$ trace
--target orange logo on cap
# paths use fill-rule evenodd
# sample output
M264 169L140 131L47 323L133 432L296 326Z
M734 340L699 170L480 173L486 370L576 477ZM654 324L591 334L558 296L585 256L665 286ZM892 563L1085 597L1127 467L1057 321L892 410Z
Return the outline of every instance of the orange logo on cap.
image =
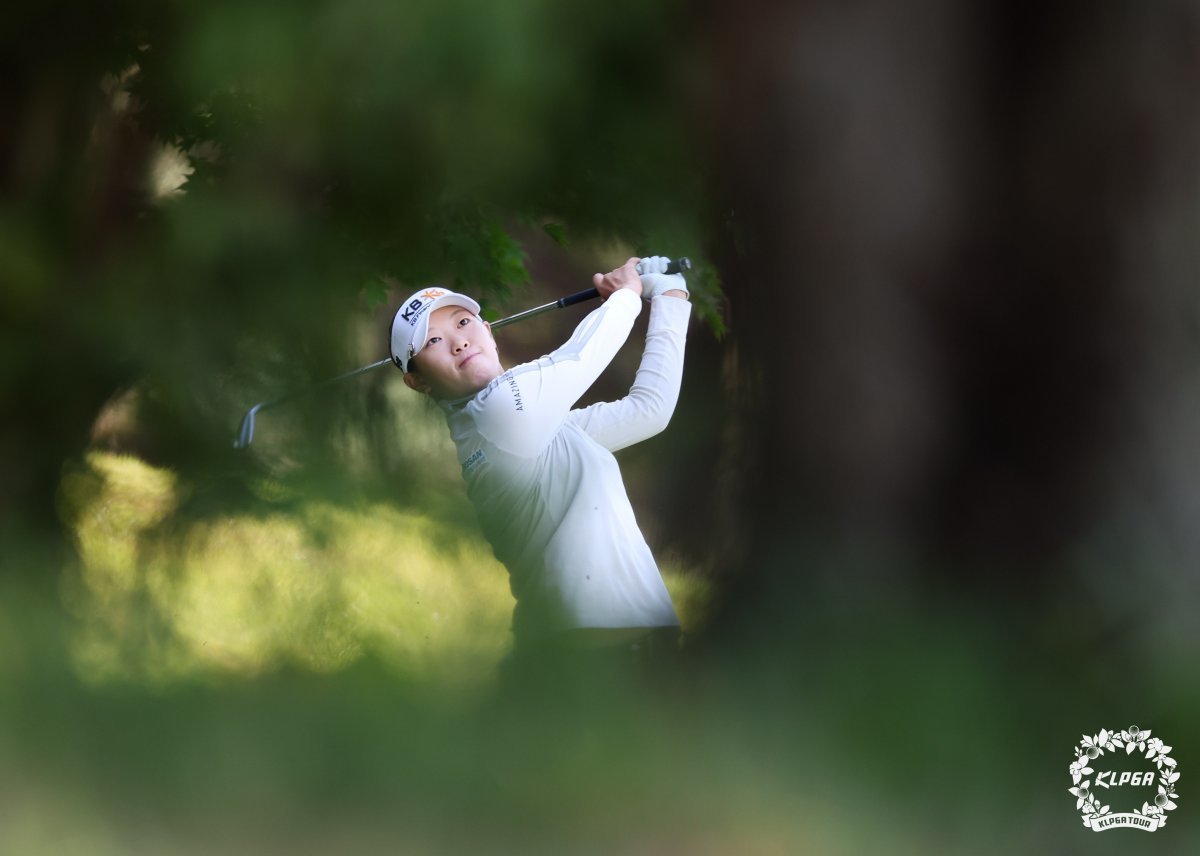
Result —
M420 294L420 299L434 299L444 295L446 292L439 289L430 289Z

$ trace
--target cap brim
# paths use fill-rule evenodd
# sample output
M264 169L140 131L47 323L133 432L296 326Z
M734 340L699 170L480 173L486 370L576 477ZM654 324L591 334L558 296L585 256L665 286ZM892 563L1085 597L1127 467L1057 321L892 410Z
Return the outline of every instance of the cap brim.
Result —
M449 306L457 306L467 309L478 316L481 310L480 304L467 296L456 293L448 293L437 298L423 311L414 328L410 353L402 355L404 360L404 370L408 372L411 359L423 349L428 333L429 319L436 310Z

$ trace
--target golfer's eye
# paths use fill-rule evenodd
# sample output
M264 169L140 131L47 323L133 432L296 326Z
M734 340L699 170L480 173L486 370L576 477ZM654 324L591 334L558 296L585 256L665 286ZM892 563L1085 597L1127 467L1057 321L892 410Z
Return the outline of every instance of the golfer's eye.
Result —
M464 317L460 319L458 327L459 326L460 328L466 326L473 320L469 317Z
M431 337L426 344L427 347L435 344L441 341L441 337Z

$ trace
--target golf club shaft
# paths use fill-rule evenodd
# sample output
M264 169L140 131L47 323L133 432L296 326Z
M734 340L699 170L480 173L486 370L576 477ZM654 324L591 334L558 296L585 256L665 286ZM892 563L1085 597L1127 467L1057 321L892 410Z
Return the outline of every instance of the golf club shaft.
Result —
M599 291L593 287L542 305L490 323L490 327L494 330L515 322L520 321L557 309L563 308L599 297ZM674 274L691 269L691 262L686 256L676 260L672 260L666 268L665 274ZM640 262L637 268L640 276L643 272Z
M318 382L311 386L296 390L274 399L258 403L251 407L244 416L239 428L238 436L234 443L235 448L242 449L252 442L256 416L259 411L270 408L310 393L316 390L384 366L393 362L389 357L373 363Z
M545 304L490 323L490 327L494 330L515 322L525 320L552 310L562 308L599 297L599 291L593 287L567 296Z
M370 364L318 382L309 387L291 392L277 398L255 404L244 414L234 446L239 449L247 447L252 441L257 413L330 385L393 363L389 357ZM597 288L590 288L491 323L491 329L495 329L557 309L563 308L599 297ZM669 275L689 270L693 266L686 256L670 262L665 272ZM643 273L639 263L638 274Z

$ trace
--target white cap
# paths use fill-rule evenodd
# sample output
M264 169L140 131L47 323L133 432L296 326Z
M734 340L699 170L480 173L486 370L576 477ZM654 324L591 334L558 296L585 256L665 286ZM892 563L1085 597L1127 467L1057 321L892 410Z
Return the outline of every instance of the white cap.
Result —
M470 297L436 286L431 286L414 294L403 304L394 317L390 332L390 351L393 362L405 372L409 372L409 361L424 347L427 336L429 319L434 310L446 306L460 306L478 315L480 311L480 305Z

